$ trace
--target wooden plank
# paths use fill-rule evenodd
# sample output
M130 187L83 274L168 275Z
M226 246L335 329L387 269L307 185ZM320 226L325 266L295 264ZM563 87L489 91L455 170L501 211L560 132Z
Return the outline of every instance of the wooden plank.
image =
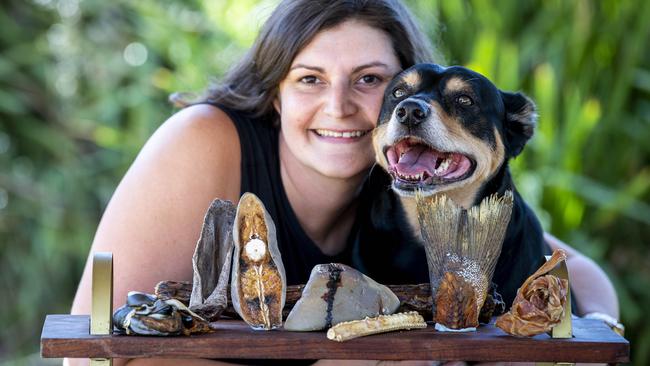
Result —
M111 335L95 336L89 334L89 317L76 315L47 315L41 338L41 355L46 358L74 357L79 358L131 358L166 357L191 358L336 359L431 360L502 361L616 363L629 362L629 343L598 320L574 319L574 339L552 339L546 334L530 338L520 338L509 336L491 324L480 327L477 332L452 334L436 332L431 325L425 329L390 333L360 338L341 343L328 340L323 332L253 331L240 320L222 320L217 323L220 330L212 334L186 337L155 337Z

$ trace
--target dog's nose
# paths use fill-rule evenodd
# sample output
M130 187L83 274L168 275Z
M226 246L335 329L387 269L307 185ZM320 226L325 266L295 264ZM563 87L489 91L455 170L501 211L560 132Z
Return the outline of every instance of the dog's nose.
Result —
M429 106L425 103L421 101L412 99L410 100L405 100L399 104L396 110L396 116L399 122L407 125L408 126L416 126L428 117L430 110Z

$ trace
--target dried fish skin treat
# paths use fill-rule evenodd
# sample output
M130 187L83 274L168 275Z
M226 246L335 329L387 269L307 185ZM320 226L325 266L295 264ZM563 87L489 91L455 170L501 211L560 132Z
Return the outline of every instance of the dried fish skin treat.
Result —
M382 315L371 318L367 317L361 320L356 320L340 323L330 328L327 332L327 338L336 341L341 342L364 336L401 330L420 329L428 327L423 317L417 312L413 311L414 312L400 313L389 315Z
M479 325L479 314L488 296L489 285L496 266L512 211L513 196L511 191L506 191L503 196L492 195L486 198L478 205L466 210L444 195L426 197L416 193L416 203L419 223L426 253L433 299L432 313L436 322L436 329L443 331L466 331L475 330Z
M479 313L477 302L478 297L475 288L470 282L466 281L463 277L451 272L446 272L436 293L435 301L436 305L436 312L434 318L437 330L445 331L454 330L475 330L479 325L478 317Z
M294 331L314 331L328 328L337 323L394 313L399 308L400 302L398 297L387 287L378 283L352 267L337 263L316 265L313 269L301 296L287 317L283 329Z
M553 327L560 323L563 317L568 291L568 281L553 275L548 274L560 261L566 261L566 254L562 249L554 250L552 257L524 282L518 291L512 306L509 312L497 318L495 325L507 333L516 336L532 336L551 331Z
M252 193L246 193L240 198L233 226L233 240L235 245L233 257L231 281L231 296L233 307L243 320L256 330L269 330L278 328L282 326L282 310L285 304L286 290L286 277L276 237L276 228L270 216L260 199Z

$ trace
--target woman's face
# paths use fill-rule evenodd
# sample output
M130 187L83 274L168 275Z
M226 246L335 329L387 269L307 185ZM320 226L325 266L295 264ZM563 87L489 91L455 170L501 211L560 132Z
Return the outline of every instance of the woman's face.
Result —
M375 162L371 142L371 130L376 126L384 90L390 80L401 68L390 39L384 32L358 21L351 20L321 32L296 56L285 79L279 85L279 95L274 104L281 118L281 129L280 144L283 164L298 164L328 177L346 179L364 172Z

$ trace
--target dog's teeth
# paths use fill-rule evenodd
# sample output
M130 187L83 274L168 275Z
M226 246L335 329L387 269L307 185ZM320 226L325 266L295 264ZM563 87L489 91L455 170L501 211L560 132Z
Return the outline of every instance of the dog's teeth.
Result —
M450 158L446 158L439 166L437 169L435 169L434 173L439 174L440 174L446 171L451 163L451 159Z
M424 172L422 172L415 175L406 174L402 174L398 173L399 178L406 180L423 180L424 176Z

